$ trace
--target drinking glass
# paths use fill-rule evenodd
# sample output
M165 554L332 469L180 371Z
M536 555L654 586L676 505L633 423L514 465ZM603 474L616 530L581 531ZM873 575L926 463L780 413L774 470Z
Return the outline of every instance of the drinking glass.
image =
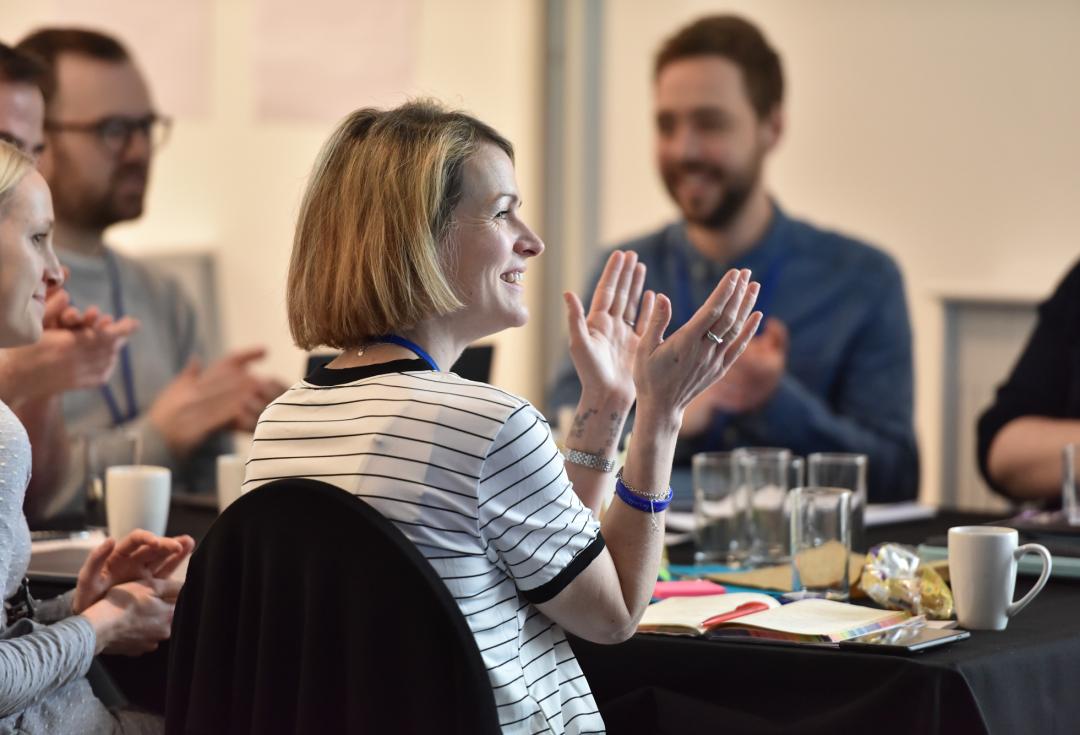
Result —
M740 478L749 499L750 509L750 563L756 566L787 563L790 559L790 514L789 489L803 484L803 459L792 456L791 450L780 448L761 448L743 448L736 452Z
M1076 444L1071 443L1065 445L1062 452L1063 460L1062 507L1064 520L1071 525L1080 525L1080 467L1078 463L1080 455Z
M86 524L92 526L105 526L104 498L106 473L109 467L140 464L141 440L136 432L122 431L113 431L99 434L84 434L73 437L70 449L70 463L80 479L78 491L84 500L86 512Z
M749 556L749 502L744 484L740 481L737 452L699 452L692 457L692 481L694 496L694 516L695 564L721 563L731 567L743 567Z
M860 551L865 551L865 510L867 502L867 455L854 453L812 453L807 456L807 485L815 487L828 487L843 488L852 491L852 522L851 543L853 548Z
M807 596L846 601L850 595L848 566L851 548L852 491L842 488L818 487L799 487L791 491L791 525L792 591Z

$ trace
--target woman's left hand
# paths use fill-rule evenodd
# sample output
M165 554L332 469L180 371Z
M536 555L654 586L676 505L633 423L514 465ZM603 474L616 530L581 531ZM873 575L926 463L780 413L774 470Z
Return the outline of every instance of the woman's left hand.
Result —
M637 253L616 251L611 255L597 284L587 316L576 294L564 293L568 317L571 357L582 386L582 395L624 403L628 410L636 395L633 379L634 357L643 332L651 317L655 296L651 291L643 293L646 269L644 264L637 263Z
M144 530L135 530L119 541L108 539L91 552L80 571L72 602L73 613L78 614L104 597L110 588L131 581L168 578L191 553L195 544L191 536L161 537Z

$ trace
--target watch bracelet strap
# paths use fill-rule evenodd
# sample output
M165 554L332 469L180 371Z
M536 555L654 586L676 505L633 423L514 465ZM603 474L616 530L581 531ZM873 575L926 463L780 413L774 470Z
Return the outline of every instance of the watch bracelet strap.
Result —
M614 471L616 464L615 460L606 458L602 456L568 448L564 450L565 460L571 463L601 472L608 473Z

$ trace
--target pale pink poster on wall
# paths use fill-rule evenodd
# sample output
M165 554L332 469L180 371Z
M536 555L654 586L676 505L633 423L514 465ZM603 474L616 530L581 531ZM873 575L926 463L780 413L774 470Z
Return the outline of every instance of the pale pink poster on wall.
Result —
M212 107L213 19L214 4L211 0L43 0L28 4L34 11L25 15L26 26L20 36L44 25L78 26L102 31L121 40L135 57L148 79L156 105L163 114L190 119L208 116Z
M402 101L412 89L416 54L418 10L415 0L255 0L255 22L253 40L256 115L265 120L290 121L334 121L357 107L393 105Z

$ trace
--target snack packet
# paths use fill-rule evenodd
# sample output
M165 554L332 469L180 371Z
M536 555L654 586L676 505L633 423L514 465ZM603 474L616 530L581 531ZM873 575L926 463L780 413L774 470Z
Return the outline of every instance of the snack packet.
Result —
M954 616L952 593L942 578L934 569L922 563L912 547L891 543L887 543L870 548L861 576L861 587L872 600L887 609L904 610L914 615L924 615L929 619L948 619Z

